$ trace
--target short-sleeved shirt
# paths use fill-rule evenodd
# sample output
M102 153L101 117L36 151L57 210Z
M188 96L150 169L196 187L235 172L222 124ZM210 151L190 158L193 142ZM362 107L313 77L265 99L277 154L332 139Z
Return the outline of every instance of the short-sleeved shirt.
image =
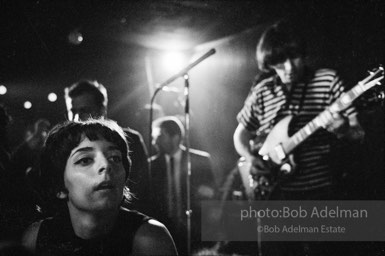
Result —
M286 88L277 75L272 76L261 81L252 88L246 100L242 109L237 115L237 119L247 130L256 134L265 133L269 133L274 126L284 117L288 115L294 116L289 126L289 137L308 123L315 117L335 101L344 91L343 82L334 70L328 69L321 69L314 71L306 69L304 81L293 85L289 93ZM281 183L281 189L285 191L299 191L319 189L327 187L332 185L332 176L329 156L331 144L336 137L323 129L320 129L311 136L293 151L295 161L297 165L296 173L289 179ZM354 108L350 108L346 110L346 114L351 115L355 114Z

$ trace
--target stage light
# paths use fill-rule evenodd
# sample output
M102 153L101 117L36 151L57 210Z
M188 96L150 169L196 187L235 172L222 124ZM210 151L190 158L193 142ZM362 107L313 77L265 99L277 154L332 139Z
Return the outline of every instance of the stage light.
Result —
M78 30L74 30L69 33L68 38L69 43L70 43L74 45L78 45L82 43L84 39L82 33L81 34Z
M7 89L4 85L0 85L0 95L5 95L7 93Z
M52 92L53 93L49 93L48 98L49 101L51 102L55 102L57 99L57 95L56 94Z
M32 107L32 103L29 101L25 101L24 104L24 108L26 109L30 109Z
M164 67L167 71L174 72L178 71L184 67L185 63L185 57L183 53L181 52L173 51L169 51L171 52L167 52L163 55L162 62Z

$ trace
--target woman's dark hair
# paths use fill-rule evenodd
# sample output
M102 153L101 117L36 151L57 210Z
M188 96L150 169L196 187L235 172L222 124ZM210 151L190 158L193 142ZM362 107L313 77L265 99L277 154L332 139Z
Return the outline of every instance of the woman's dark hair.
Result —
M302 38L298 33L298 31L294 31L293 27L294 25L286 21L281 21L269 27L262 35L257 46L256 53L257 64L259 69L264 72L268 72L272 70L271 66L279 63L284 61L289 58L306 57L306 47L305 43Z
M58 192L65 190L64 181L64 173L67 161L72 150L80 144L85 137L92 141L104 139L116 145L122 154L122 160L126 173L126 178L128 178L131 165L131 161L128 154L129 150L125 135L121 127L115 122L110 120L92 119L85 121L67 121L57 125L49 132L42 150L40 162L40 174L42 185L47 198L47 200L54 200Z

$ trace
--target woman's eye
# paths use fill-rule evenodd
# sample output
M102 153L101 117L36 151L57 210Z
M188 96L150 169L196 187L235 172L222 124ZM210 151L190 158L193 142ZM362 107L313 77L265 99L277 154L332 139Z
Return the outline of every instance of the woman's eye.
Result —
M93 159L88 157L83 157L85 158L82 158L75 162L77 163L74 164L87 165L91 163Z
M122 160L121 156L117 155L113 156L112 157L111 155L110 160L115 163L119 163L123 161Z

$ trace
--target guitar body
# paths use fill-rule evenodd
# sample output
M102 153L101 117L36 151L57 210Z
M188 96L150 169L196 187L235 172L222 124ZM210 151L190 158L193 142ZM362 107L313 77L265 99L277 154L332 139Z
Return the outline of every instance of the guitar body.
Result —
M276 147L285 141L289 140L288 131L289 125L293 117L289 115L284 118L279 122L275 125L266 138L262 146L258 152L259 155L264 156L268 156L270 160L271 161L277 165L281 165L283 162L283 160L279 158L278 153L277 155Z
M244 192L248 200L267 200L275 188L277 184L273 176L269 174L261 174L256 171L254 166L243 157L241 157L238 161L237 165L244 189Z
M287 116L275 125L268 135L265 134L258 137L251 143L253 146L252 150L268 161L267 165L271 167L267 173L266 170L261 170L254 166L243 157L238 160L238 168L247 198L251 200L263 200L268 198L278 184L279 180L283 178L284 175L292 174L295 168L295 164L292 155L286 156L285 159L280 159L276 151L276 147L289 138L288 133L288 128L293 116Z
M244 157L242 157L237 161L237 166L242 182L244 188L244 192L249 200L256 200L255 195L256 197L255 191L257 188L257 184L251 174L253 166L252 167L252 163L248 162Z

